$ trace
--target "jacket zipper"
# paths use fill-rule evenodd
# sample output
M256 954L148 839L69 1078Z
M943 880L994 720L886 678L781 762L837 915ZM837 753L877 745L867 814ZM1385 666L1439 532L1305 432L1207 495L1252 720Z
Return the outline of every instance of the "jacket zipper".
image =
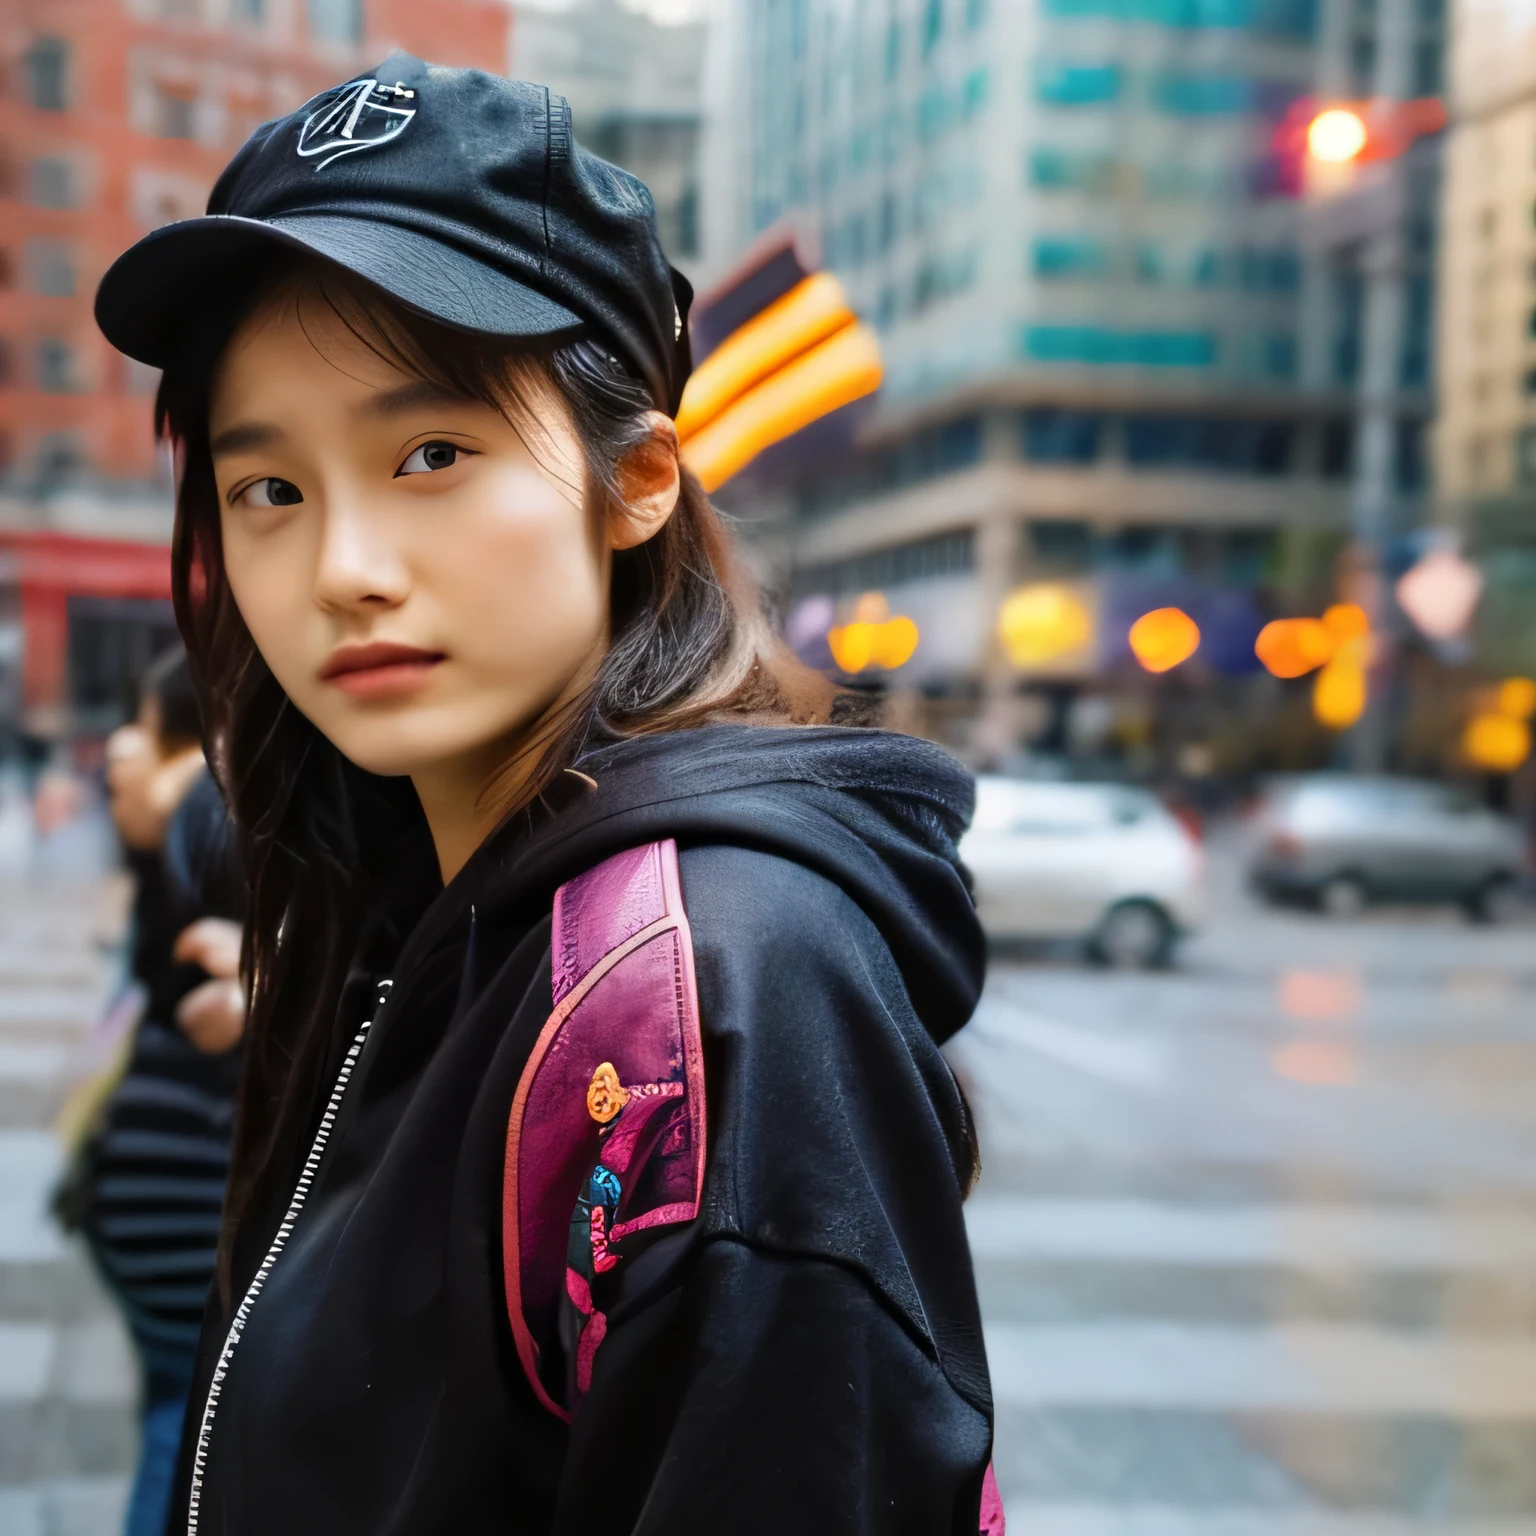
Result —
M377 1009L373 1018L362 1024L344 1059L286 1211L267 1252L237 1308L212 1376L200 1423L190 1485L186 1536L198 1536L200 1507L213 1424L225 1379L253 1306L295 1226L317 1174L345 1094L370 1029L378 1016ZM391 980L380 980L379 1009L392 985Z

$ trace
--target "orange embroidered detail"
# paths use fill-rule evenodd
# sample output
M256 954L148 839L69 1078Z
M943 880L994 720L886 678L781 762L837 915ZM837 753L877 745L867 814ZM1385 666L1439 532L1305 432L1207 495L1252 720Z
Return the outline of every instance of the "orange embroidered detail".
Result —
M590 1117L599 1124L607 1124L616 1118L629 1100L630 1094L620 1083L616 1070L610 1062L604 1062L595 1069L586 1093L586 1104Z

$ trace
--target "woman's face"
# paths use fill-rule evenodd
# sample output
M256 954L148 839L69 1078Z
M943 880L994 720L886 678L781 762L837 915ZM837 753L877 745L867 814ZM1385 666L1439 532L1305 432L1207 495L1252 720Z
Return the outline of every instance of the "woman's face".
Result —
M273 302L237 332L220 367L211 404L210 431L228 582L254 642L291 701L354 763L377 774L418 776L451 767L485 776L496 768L522 729L592 673L606 646L608 550L638 539L589 526L580 444L563 404L550 387L539 427L520 434L496 411L400 373L357 340L322 302L300 296Z

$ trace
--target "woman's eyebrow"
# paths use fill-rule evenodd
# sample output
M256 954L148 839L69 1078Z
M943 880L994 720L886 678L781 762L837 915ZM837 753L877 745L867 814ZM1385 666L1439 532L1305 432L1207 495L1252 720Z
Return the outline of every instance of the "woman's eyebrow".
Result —
M212 455L231 454L258 450L272 446L284 437L282 430L274 424L257 422L235 424L217 433L210 441L210 451Z
M439 384L424 380L417 380L373 394L353 407L355 414L369 418L389 417L425 407L452 405L461 407L473 403L461 395Z

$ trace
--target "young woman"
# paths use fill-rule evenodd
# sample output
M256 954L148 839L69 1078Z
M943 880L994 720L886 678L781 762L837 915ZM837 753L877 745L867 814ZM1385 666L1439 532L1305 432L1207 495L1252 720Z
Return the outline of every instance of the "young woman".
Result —
M983 944L953 851L972 789L947 756L915 740L827 725L836 701L774 642L715 512L680 462L672 421L687 374L687 286L664 261L646 189L572 143L565 104L541 88L398 57L256 133L215 188L208 217L158 231L121 258L102 284L97 317L120 349L165 369L159 416L182 462L174 554L179 613L204 695L213 761L248 845L248 1052L221 1259L183 1451L180 1529L193 1533L975 1532L1002 1528L990 1471L991 1405L961 1206L976 1160L964 1102L937 1047L969 1018L981 981Z

